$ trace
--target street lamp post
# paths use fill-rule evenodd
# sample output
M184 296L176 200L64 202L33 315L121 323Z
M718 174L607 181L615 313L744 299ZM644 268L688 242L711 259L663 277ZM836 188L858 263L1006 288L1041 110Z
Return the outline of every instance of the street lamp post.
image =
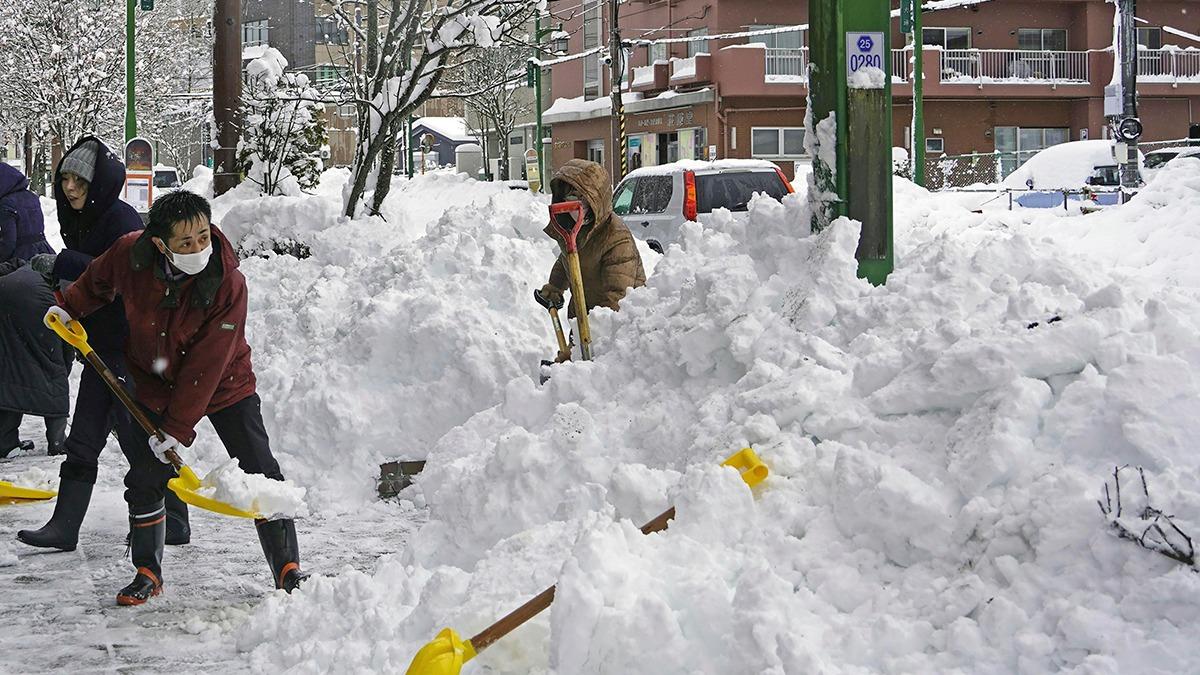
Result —
M126 99L125 126L124 130L126 144L137 135L137 128L134 89L135 77L135 20L136 0L127 0L126 7Z

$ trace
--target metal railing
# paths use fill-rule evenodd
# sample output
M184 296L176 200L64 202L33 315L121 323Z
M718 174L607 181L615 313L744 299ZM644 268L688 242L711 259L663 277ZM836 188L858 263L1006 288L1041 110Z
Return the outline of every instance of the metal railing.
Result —
M1012 84L1089 83L1088 53L1083 51L982 50L968 49L964 50L943 50L940 57L941 81L945 83L963 83L974 84L995 83Z
M807 72L809 61L809 48L765 48L766 68L765 73L769 78L788 79L807 79ZM907 81L911 74L911 63L912 51L908 49L893 49L892 54L892 75L894 80L901 81Z
M766 76L771 77L802 78L807 78L807 68L809 60L809 48L766 48Z
M1164 49L1139 49L1137 61L1137 74L1140 81L1147 82L1174 82L1182 80L1200 82L1200 50Z

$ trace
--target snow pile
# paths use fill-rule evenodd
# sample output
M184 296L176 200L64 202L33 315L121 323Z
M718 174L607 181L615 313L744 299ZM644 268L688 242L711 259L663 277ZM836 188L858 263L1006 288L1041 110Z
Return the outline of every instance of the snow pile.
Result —
M0 481L5 481L11 483L15 486L39 490L56 491L59 480L58 473L54 471L48 471L38 466L32 466L18 472L8 472L0 473Z
M887 76L883 69L876 67L863 67L853 72L847 79L847 86L851 89L883 89L887 80Z
M268 519L305 517L309 514L304 502L305 488L297 486L288 481L272 480L260 474L247 474L239 467L236 459L230 459L208 473L201 482L201 488L197 490L198 494L220 501L241 510L259 514Z
M1167 559L1112 536L1095 503L1114 464L1144 465L1155 503L1192 528L1200 524L1200 460L1190 443L1200 432L1200 301L1189 277L1165 293L1148 249L1133 242L1122 249L1000 217L977 216L897 179L897 269L886 287L874 288L856 278L857 224L839 219L818 236L805 236L810 215L800 196L754 202L748 218L688 223L643 290L630 294L619 315L600 309L593 318L597 361L560 365L544 387L524 373L491 390L499 401L438 438L412 498L429 506L430 519L402 555L383 561L373 576L354 573L317 580L296 596L269 599L238 635L255 668L301 672L399 671L446 624L469 637L554 582L558 591L551 610L480 655L479 672L655 673L946 672L1197 670L1200 576ZM1148 199L1080 220L1101 225L1119 219L1152 243L1165 214ZM719 460L748 443L755 446L774 474L753 493ZM678 512L668 531L645 537L636 528L673 503ZM1167 230L1181 256L1200 252L1189 233ZM1200 209L1200 191L1178 188L1179 208Z
M546 220L545 197L444 172L398 181L383 206L384 217L349 219L340 214L340 196L348 171L329 171L313 196L264 198L245 185L214 201L214 219L239 248L264 252L240 263L251 293L247 329L266 425L284 476L309 489L308 504L313 510L350 510L373 498L380 462L424 458L440 435L498 401L511 378L537 372L539 360L553 354L553 337L545 315L532 300L532 290L544 283L557 249L541 230ZM213 465L226 457L214 433L200 433L195 455ZM311 255L304 259L271 253L271 241L302 241Z

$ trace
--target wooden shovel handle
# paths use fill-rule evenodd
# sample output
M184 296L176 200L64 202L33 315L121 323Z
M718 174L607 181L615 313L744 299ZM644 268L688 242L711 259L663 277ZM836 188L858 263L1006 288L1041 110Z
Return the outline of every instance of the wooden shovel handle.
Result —
M151 421L128 393L121 382L107 366L95 351L90 351L85 358L99 374L112 391L124 405L146 433L163 441L165 436ZM179 469L182 465L182 461L174 451L167 451L167 457L175 468Z
M471 644L477 653L481 652L489 646L532 618L551 605L555 596L556 586L551 586L530 600L470 639ZM675 508L673 506L641 527L642 534L649 534L667 529L669 523L675 516Z

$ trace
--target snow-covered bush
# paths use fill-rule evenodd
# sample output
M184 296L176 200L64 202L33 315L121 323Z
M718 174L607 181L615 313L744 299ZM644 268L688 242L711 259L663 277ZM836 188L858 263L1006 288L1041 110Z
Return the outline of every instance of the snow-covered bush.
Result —
M286 72L287 61L278 50L269 47L264 54L247 65L248 78L243 97L243 126L238 148L238 161L247 179L258 185L263 195L297 194L315 187L324 168L321 153L328 140L319 94L310 85L306 75Z

